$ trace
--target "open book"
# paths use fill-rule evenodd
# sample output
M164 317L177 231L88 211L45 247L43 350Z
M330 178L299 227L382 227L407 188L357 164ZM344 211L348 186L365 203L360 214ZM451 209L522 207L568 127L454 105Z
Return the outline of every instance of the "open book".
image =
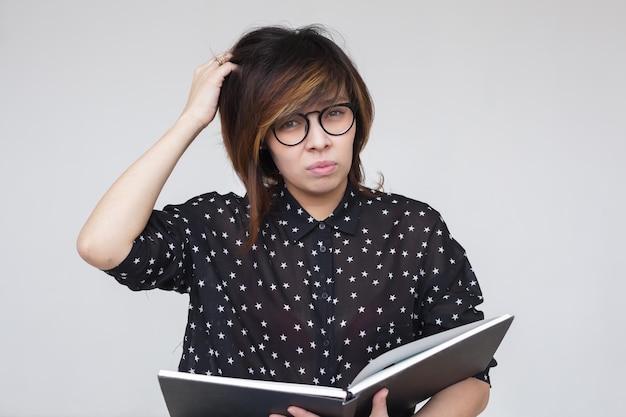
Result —
M171 371L160 371L158 376L162 392L171 417L230 417L235 416L266 417L271 413L288 414L286 410L289 405L296 405L324 417L367 417L371 409L371 397L384 386L390 390L387 399L389 415L403 415L424 400L448 386L479 373L487 367L513 320L513 316L507 314L494 318L471 323L408 343L385 353L370 362L355 378L346 389L294 383L266 381L227 377L198 375Z

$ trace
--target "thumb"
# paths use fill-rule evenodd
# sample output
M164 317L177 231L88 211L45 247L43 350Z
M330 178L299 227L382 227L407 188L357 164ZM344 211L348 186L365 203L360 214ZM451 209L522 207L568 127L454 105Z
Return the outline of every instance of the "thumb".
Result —
M372 400L372 411L369 417L388 417L388 413L387 408L386 401L389 391L387 388L383 388L375 394Z

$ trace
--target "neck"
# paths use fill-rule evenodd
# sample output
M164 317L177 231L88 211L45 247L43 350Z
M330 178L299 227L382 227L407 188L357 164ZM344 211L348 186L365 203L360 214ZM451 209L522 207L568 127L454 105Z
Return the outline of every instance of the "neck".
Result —
M340 200L333 205L321 205L301 204L304 209L317 221L322 221L329 217L337 206Z
M288 186L288 190L296 200L312 217L318 221L322 221L329 217L341 201L345 193L346 187L339 187L330 192L322 194L309 194L298 192L298 190L293 190Z

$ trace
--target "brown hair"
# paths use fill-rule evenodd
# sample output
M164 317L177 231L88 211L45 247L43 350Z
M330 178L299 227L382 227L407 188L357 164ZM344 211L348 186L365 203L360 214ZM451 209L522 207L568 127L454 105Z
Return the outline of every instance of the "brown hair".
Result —
M373 105L368 89L351 60L321 26L308 26L297 29L272 26L259 28L245 34L231 49L232 56L231 61L239 65L239 69L228 76L223 83L219 103L223 139L234 169L241 179L247 191L250 218L248 248L255 242L261 222L271 207L277 186L281 183L281 177L268 151L262 145L269 129L279 117L324 96L346 92L350 101L357 104L356 119L356 134L354 142L352 166L348 176L349 183L363 191L364 174L359 154L368 140L374 112Z

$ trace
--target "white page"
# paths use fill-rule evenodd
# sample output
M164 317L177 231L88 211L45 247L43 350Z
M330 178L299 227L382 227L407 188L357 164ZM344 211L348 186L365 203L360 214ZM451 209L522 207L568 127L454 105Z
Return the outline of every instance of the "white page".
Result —
M238 378L219 376L213 376L192 374L181 372L161 370L158 376L179 379L184 379L208 383L244 387L281 392L294 393L321 396L333 398L346 399L348 394L346 390L333 387L312 385L284 382L256 380L243 378Z
M504 320L510 315L504 315L499 317L486 320L482 320L464 325L435 334L430 336L404 345L387 352L375 358L359 372L352 382L349 387L353 387L361 382L365 379L388 367L427 350L431 349L448 341L464 333L476 328Z

